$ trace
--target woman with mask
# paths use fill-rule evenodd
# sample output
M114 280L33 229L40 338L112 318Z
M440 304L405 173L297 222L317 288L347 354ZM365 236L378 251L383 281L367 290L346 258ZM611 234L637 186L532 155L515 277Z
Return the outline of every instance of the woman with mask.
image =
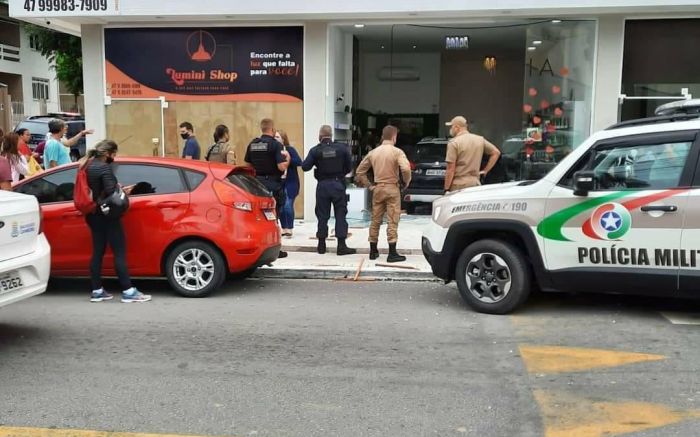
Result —
M300 179L298 173L298 167L302 165L302 160L300 156L293 146L291 146L286 132L278 129L275 135L275 139L283 145L285 150L290 154L290 163L288 168L283 177L287 197L286 202L280 213L280 221L282 229L281 236L291 237L293 233L295 213L294 208L294 202L300 191Z
M10 164L12 173L12 182L15 183L27 176L28 176L29 170L26 158L18 152L19 137L16 133L11 132L4 136L0 150L0 156L4 157Z
M114 257L114 266L122 291L122 302L126 303L137 302L146 302L151 300L151 296L142 293L132 285L128 271L126 259L126 244L124 232L120 216L115 214L106 214L101 206L117 191L119 186L111 165L118 151L118 146L114 141L104 140L91 149L80 165L81 169L87 166L87 177L88 185L98 206L95 212L86 216L86 221L91 231L93 247L92 257L90 266L92 287L91 302L100 302L114 298L102 286L101 272L103 259L107 244L111 247Z

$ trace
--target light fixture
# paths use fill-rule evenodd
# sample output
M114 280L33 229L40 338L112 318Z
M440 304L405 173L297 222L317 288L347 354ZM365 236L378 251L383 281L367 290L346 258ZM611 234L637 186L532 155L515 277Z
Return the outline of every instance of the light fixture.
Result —
M417 45L413 45L412 48L415 49L417 48Z
M551 21L552 24L557 24L561 23L561 20L557 19L554 19L552 20Z
M354 27L360 29L358 28L363 28L366 26L363 24L355 24Z
M538 45L541 45L542 43L542 41L540 40L536 40L531 43L536 46Z
M535 51L536 49L536 47L532 46L531 46L526 49L529 51Z
M383 45L380 46L381 49L385 49L385 46Z
M492 57L486 56L483 64L488 73L493 76L495 74L497 62L495 57Z

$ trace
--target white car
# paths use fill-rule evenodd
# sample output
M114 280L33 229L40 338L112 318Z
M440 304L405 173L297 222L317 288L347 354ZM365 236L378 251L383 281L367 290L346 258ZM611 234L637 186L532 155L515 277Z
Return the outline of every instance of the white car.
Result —
M50 246L42 231L41 222L41 214L36 197L0 190L0 307L4 306L41 293L46 290L50 272Z

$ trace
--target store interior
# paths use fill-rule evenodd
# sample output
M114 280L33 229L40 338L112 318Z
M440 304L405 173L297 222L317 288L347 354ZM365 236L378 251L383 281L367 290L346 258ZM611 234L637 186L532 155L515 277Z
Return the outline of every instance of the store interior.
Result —
M590 131L595 33L595 23L591 21L530 20L515 22L500 21L456 24L422 24L364 25L360 23L335 27L332 33L331 44L332 85L335 92L335 118L336 138L352 145L357 161L378 143L381 128L388 123L400 128L399 145L410 156L417 142L426 137L445 137L448 131L444 123L456 115L464 115L469 121L471 131L487 138L501 149L508 166L507 180L538 179L587 137Z

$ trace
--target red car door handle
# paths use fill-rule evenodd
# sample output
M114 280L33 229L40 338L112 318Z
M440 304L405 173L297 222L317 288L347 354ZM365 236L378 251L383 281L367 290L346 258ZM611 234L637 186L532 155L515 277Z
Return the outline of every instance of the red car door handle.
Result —
M182 205L180 204L182 203L175 201L165 201L157 204L157 207L162 209L171 208L176 208Z

